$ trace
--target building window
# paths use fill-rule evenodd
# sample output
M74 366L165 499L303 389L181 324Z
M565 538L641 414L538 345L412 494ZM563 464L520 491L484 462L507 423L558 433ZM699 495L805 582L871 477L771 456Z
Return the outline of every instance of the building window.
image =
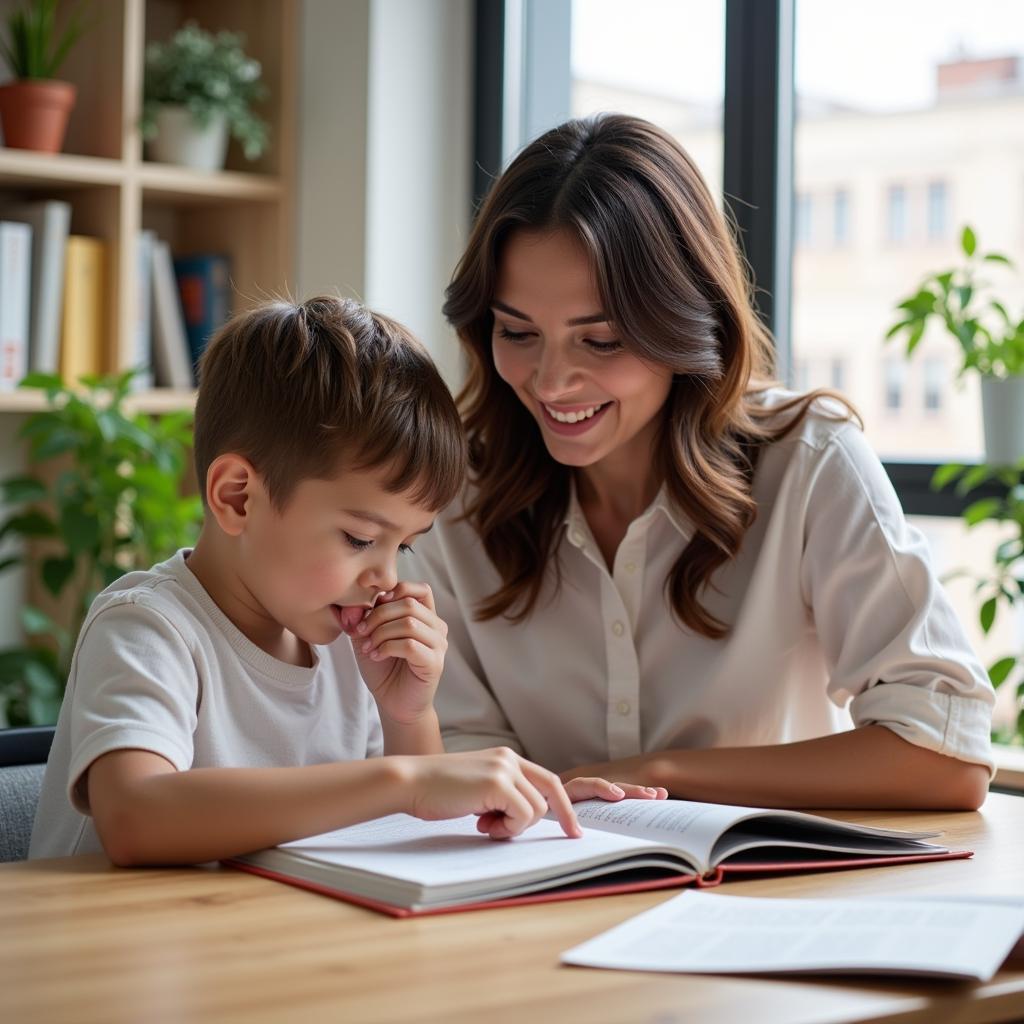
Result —
M903 407L903 397L905 378L905 364L900 360L887 360L885 364L885 409L891 412L897 412Z
M947 191L946 182L929 182L927 197L927 236L930 241L936 241L944 239L947 233Z
M832 358L830 366L830 385L834 390L843 391L845 388L845 379L846 375L845 370L845 360L841 358Z
M924 407L926 411L934 413L939 411L943 408L944 388L948 370L943 360L936 358L929 358L924 361L923 367L924 375Z
M908 235L906 191L905 187L901 185L889 186L887 198L887 227L886 234L889 242L904 242Z
M845 246L849 240L849 194L844 188L836 191L834 198L833 220L834 240L836 246Z
M805 246L810 244L812 236L812 228L813 206L812 196L808 193L800 193L796 195L795 205L795 213L794 236L795 243L800 246Z

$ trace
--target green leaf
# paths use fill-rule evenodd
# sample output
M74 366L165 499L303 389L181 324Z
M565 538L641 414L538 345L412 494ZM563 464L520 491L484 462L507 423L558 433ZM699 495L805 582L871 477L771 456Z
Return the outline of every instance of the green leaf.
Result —
M1004 255L996 252L992 252L986 254L982 257L984 261L1001 263L1012 267L1014 262Z
M50 518L39 510L33 509L21 514L10 517L0 528L0 538L10 534L26 537L42 537L56 535L56 526Z
M76 562L73 557L68 556L64 557L48 557L42 562L41 573L44 583L51 594L56 597L60 595L65 586L74 574Z
M995 662L988 670L989 677L994 688L998 688L1004 682L1015 665L1017 660L1015 657L1004 657Z
M987 635L993 626L996 614L997 598L991 597L984 602L981 607L979 613L979 620L982 631Z
M976 237L974 232L970 226L964 226L961 236L961 247L964 253L969 257L973 255L976 249Z
M906 353L909 358L922 339L925 327L924 321L917 323L910 332L907 343Z
M22 607L20 617L22 627L27 634L31 636L44 634L51 635L60 629L49 615L34 607L27 605Z
M980 499L968 506L963 513L963 517L968 527L973 527L984 520L996 517L996 513L1002 508L1002 500L994 497Z
M974 466L963 475L957 483L955 492L963 496L973 490L992 475L992 470L986 465L983 464Z
M18 383L20 388L45 390L48 392L59 392L63 387L63 382L59 376L37 372L31 372Z
M940 490L959 476L965 469L964 465L956 463L950 463L939 466L935 471L932 477L930 484L931 489L936 491Z
M73 450L79 445L79 438L78 433L65 427L56 429L47 437L32 442L32 456L37 461L44 461Z
M3 502L10 504L24 504L44 500L48 492L45 484L36 477L28 475L9 477L0 484L3 491Z
M910 319L906 319L893 324L887 331L884 337L886 341L890 341L894 336L908 327L916 321Z
M100 533L100 524L98 518L77 505L66 505L61 509L60 520L60 531L72 555L76 555L93 551L99 543Z

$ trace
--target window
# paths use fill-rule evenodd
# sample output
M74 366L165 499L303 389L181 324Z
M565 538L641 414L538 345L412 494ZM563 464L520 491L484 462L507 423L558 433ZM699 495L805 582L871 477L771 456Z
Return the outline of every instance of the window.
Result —
M951 375L952 369L945 361L934 357L925 358L923 365L924 375L924 391L923 404L926 411L932 413L940 411L943 406L943 395L946 384Z
M845 361L841 358L832 358L830 366L830 385L833 389L841 391L845 389Z
M901 185L892 185L887 190L886 237L890 243L899 243L907 240L907 209L906 188Z
M835 192L833 211L833 237L835 245L839 247L846 245L849 240L849 193L844 189L840 189Z
M947 190L944 182L929 182L927 196L927 237L929 241L940 241L947 237Z
M805 193L797 194L794 209L794 243L802 247L811 244L812 234L813 202L811 195Z
M868 0L852 6L821 0L796 0L794 57L796 93L792 193L828 197L827 223L818 216L816 235L830 234L827 260L816 250L796 248L793 257L792 359L845 358L845 391L863 416L867 440L886 462L972 461L983 456L979 381L972 373L954 387L957 346L940 328L931 329L908 362L901 340L885 341L886 330L897 321L896 302L911 294L924 275L955 265L960 229L968 221L977 233L979 249L1002 251L1019 267L1024 265L1024 81L1024 21L1019 0L972 0L970 8L953 0ZM899 387L898 371L883 368L889 359L905 363L905 379ZM838 244L845 215L848 244ZM945 370L924 364L932 357L944 362Z
M901 360L889 359L884 363L884 395L885 409L890 412L899 412L903 405L903 396L906 371L906 366Z
M632 0L627 4L617 0L572 0L571 23L571 116L582 116L601 111L614 111L632 114L649 119L677 137L697 164L714 194L721 195L722 167L722 121L724 88L725 0Z

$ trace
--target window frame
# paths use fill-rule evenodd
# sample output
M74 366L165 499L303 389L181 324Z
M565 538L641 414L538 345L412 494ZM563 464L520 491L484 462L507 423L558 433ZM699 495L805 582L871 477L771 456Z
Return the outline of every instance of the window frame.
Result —
M755 283L758 310L775 338L779 376L788 381L792 374L791 319L794 234L795 30L796 0L725 0L725 85L723 119L723 191ZM540 62L522 49L522 41L544 37L561 39L568 67L570 50L564 35L572 0L475 0L474 177L472 203L475 212L509 151L504 119L508 88L515 88L516 73L528 98L547 94L547 110L566 106L564 67L550 68L557 55L548 45ZM964 497L951 489L935 492L929 484L941 462L908 460L882 460L906 515L957 517L977 498L1001 493L996 485L983 485ZM525 26L512 51L517 58L517 68L508 69L507 25Z

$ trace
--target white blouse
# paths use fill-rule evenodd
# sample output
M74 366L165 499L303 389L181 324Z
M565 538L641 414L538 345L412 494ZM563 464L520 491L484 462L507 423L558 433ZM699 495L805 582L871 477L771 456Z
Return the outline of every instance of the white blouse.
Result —
M563 585L556 589L551 571L530 618L517 625L503 618L476 621L472 610L502 582L458 503L440 516L433 531L417 540L415 572L433 586L438 612L449 624L449 651L436 703L449 751L505 744L554 771L661 750L787 743L877 722L919 746L993 769L989 739L994 692L931 568L925 540L905 519L889 479L855 422L835 420L821 402L800 427L762 452L752 488L759 512L735 559L718 570L703 596L704 607L731 628L725 639L711 640L684 627L670 611L664 581L692 534L692 525L662 492L627 531L609 572L573 492L558 546ZM772 405L787 396L778 390L765 398Z

